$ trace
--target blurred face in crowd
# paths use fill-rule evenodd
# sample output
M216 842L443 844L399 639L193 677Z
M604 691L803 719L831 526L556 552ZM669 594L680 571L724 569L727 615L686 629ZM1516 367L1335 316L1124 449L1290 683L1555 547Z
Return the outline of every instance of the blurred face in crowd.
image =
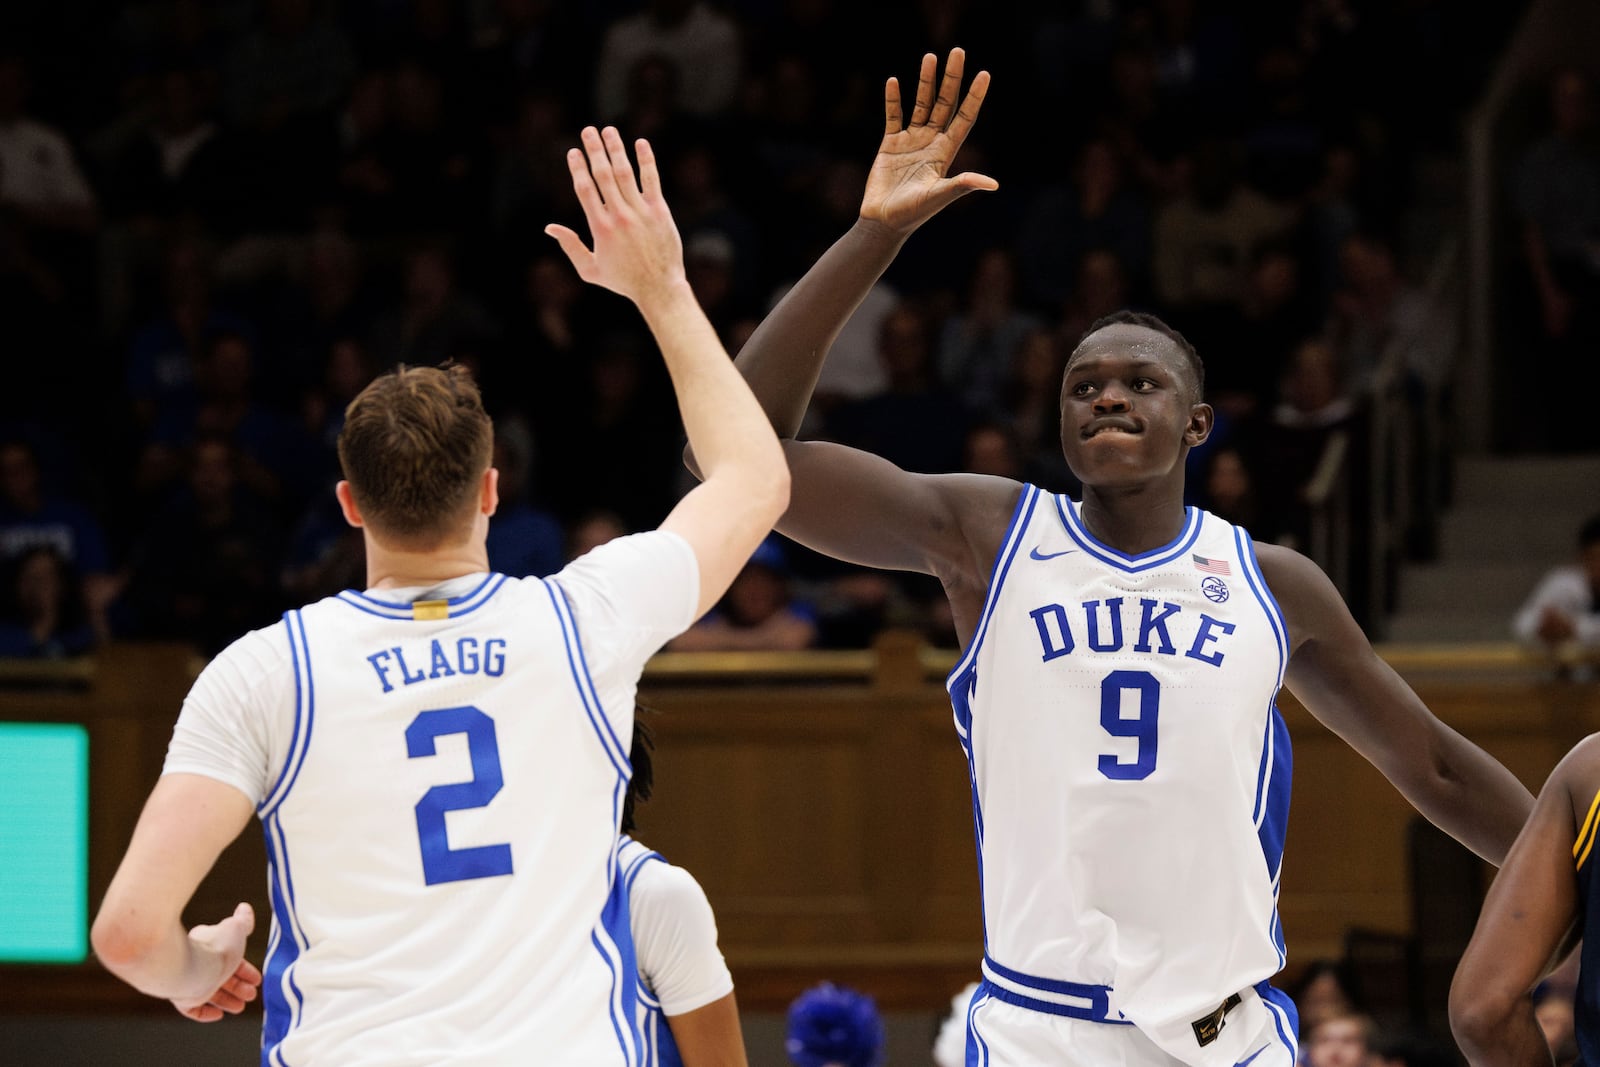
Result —
M37 464L31 452L23 445L11 444L0 450L0 491L3 491L6 503L21 510L32 510L36 507L39 488L39 474Z
M1370 1060L1366 1023L1360 1016L1347 1015L1327 1019L1312 1033L1307 1050L1307 1067L1368 1067Z
M787 582L781 573L765 565L752 563L747 565L734 580L727 593L725 605L728 616L738 625L756 626L774 616L786 606L789 600Z
M63 583L61 564L57 556L51 551L35 551L26 557L18 574L17 596L24 618L35 619L47 614L60 602Z

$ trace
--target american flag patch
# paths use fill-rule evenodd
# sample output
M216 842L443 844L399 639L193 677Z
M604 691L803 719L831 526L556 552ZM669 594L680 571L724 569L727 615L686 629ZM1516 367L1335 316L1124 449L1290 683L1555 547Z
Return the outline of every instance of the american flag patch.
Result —
M1219 575L1231 575L1230 565L1227 560L1212 559L1196 554L1192 554L1192 559L1197 569L1203 572Z

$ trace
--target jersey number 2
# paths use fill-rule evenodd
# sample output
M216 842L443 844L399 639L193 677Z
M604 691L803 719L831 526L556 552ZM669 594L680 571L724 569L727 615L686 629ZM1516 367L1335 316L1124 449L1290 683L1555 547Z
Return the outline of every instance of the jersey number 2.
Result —
M475 706L461 706L420 712L405 731L409 758L435 756L437 737L458 733L466 736L474 776L470 781L434 786L414 806L426 885L443 883L513 874L510 844L496 844L454 849L449 846L445 816L447 812L486 806L502 788L503 780L494 720Z
M1117 670L1109 673L1101 683L1101 723L1106 732L1115 737L1138 739L1137 751L1133 762L1124 762L1116 755L1100 754L1097 767L1105 777L1115 780L1143 780L1155 770L1157 757L1160 684L1148 671ZM1138 694L1137 714L1129 719L1122 715L1123 694L1130 690Z

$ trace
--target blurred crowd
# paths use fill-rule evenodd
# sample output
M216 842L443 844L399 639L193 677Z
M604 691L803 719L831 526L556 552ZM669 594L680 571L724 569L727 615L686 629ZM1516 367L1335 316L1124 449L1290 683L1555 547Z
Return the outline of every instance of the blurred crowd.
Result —
M1001 192L968 198L922 231L842 334L819 386L809 432L871 449L912 470L994 472L1073 492L1056 435L1062 363L1089 322L1124 305L1157 312L1186 332L1204 357L1219 431L1192 459L1194 499L1268 540L1304 544L1304 494L1337 434L1355 441L1373 375L1397 338L1417 389L1447 389L1455 347L1453 317L1417 285L1407 235L1419 155L1455 151L1458 125L1522 5L1421 0L910 0L865 6L833 0L591 0L145 0L107 8L81 0L21 0L0 12L0 331L11 399L0 408L0 655L70 655L113 637L189 640L208 653L290 606L364 581L360 537L343 526L331 492L343 406L383 367L454 360L475 368L497 426L502 505L490 532L491 565L512 575L547 574L590 545L658 522L686 486L676 414L646 330L626 304L580 283L542 227L577 215L563 154L584 124L607 122L656 146L696 294L733 352L775 300L852 221L882 123L882 79L914 76L918 56L960 45L995 84L959 166L996 176ZM943 599L927 582L855 571L775 540L688 647L860 647L889 624L953 641ZM1573 249L1551 240L1543 306L1549 327L1590 329ZM1530 227L1554 234L1537 167L1589 181L1592 156L1546 152L1518 182ZM1575 131L1587 130L1587 82L1565 87Z

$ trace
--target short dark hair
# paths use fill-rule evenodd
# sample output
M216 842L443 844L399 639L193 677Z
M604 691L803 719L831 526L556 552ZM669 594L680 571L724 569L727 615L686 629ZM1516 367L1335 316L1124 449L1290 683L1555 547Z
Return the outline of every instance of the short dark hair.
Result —
M653 753L654 741L652 733L643 721L644 715L652 713L650 709L636 703L633 733L629 756L632 772L624 798L620 826L620 832L631 833L635 828L635 812L637 804L649 799L653 790Z
M1579 529L1578 542L1580 549L1585 549L1592 545L1600 542L1600 512L1585 521Z
M1194 346L1176 329L1154 314L1124 309L1103 316L1092 323L1079 338L1067 360L1066 367L1070 367L1077 357L1085 341L1094 334L1107 327L1124 324L1138 326L1152 330L1165 336L1174 342L1186 359L1195 378L1197 402L1203 395L1205 379L1204 365Z

